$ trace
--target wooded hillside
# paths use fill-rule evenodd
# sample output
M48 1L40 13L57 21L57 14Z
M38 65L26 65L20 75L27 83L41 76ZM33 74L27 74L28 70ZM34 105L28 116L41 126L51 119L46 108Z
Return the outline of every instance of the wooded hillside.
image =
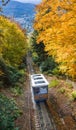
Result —
M13 22L15 21L12 21L3 16L0 16L0 75L1 79L4 79L5 81L5 78L8 83L10 82L11 73L13 77L11 78L15 77L13 75L14 72L16 78L16 73L14 69L16 69L17 70L21 64L24 56L26 55L27 51L27 41L26 32L20 28L20 26L15 23ZM9 69L11 70L9 73ZM11 82L13 82L12 80Z
M76 1L74 0L64 0L66 1L58 0L43 0L36 8L36 12L37 12L34 25L34 29L38 32L37 41L38 43L43 42L45 47L45 51L47 51L49 55L52 55L55 59L57 63L58 61L60 71L65 74L71 76L73 78L75 78L76 76L76 34L75 36L76 30L76 7Z

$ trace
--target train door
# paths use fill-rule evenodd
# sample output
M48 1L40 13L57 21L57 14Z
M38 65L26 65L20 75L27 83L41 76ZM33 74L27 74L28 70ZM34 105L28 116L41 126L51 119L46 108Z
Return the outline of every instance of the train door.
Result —
M39 96L40 100L46 100L48 97L48 87L46 86L42 86L44 87L40 87L40 95Z
M38 87L34 88L36 87L33 88L34 99L35 101L39 101L40 88Z

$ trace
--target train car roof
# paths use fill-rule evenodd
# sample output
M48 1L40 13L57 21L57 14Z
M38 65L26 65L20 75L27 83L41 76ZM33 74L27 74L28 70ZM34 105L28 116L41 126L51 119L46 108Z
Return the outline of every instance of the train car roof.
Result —
M45 77L44 78L43 74L35 74L31 75L31 83L32 87L36 87L47 86L49 84Z

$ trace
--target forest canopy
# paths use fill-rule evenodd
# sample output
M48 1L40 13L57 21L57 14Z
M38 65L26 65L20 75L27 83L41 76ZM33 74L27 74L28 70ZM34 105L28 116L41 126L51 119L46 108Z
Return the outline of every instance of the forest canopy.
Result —
M36 15L34 24L34 28L38 33L37 39L37 43L43 42L45 47L45 51L49 52L48 53L48 55L52 55L55 59L57 63L58 61L60 71L65 74L71 76L72 78L76 78L76 34L75 36L76 32L76 1L74 0L64 0L66 1L60 0L42 0L42 1L36 8Z
M1 22L0 27L0 57L2 57L5 61L6 63L11 65L15 66L19 65L22 59L21 60L22 56L24 56L26 54L27 50L27 41L26 34L24 34L23 30L20 30L22 29L18 26L20 25L18 25L12 21L11 21L8 19L2 16L0 16L0 24Z
M0 80L4 78L4 81L5 79L8 83L11 79L11 83L13 83L12 79L17 80L16 79L15 77L16 77L17 70L21 64L24 56L26 56L27 50L27 39L25 30L22 30L20 26L18 24L11 20L3 16L0 16L0 78L1 76ZM17 76L18 78L18 73ZM12 74L12 78L11 77Z

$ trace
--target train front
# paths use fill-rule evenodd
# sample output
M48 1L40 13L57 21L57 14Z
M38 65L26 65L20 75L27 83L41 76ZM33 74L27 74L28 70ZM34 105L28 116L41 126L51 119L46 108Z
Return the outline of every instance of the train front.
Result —
M48 82L43 75L44 74L34 74L32 75L31 76L31 81L33 93L35 102L37 102L44 101L48 99L48 85L49 83Z

